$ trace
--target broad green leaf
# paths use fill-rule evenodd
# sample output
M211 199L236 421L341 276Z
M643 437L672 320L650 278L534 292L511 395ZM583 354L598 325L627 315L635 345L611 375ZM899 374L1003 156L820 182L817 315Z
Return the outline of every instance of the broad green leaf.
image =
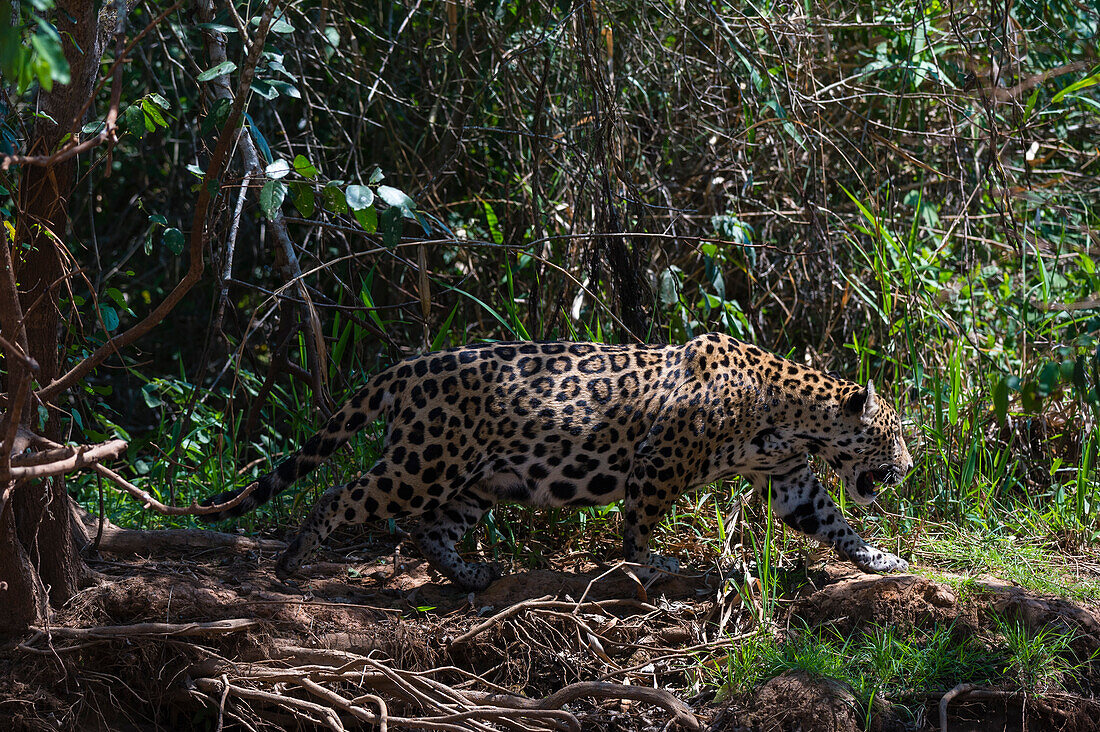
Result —
M178 255L182 253L184 249L184 237L182 233L179 229L173 227L165 230L162 238L164 243L173 254Z
M348 208L344 192L334 184L330 183L323 189L323 196L326 208L331 211L338 214L347 212Z
M119 325L119 318L115 309L108 305L101 303L99 306L99 311L105 328L107 332L114 331Z
M233 72L237 67L235 63L227 60L203 72L197 77L197 81L202 82L206 82Z
M288 34L294 32L294 27L281 16L273 19L270 28L271 32L282 34ZM255 16L251 18L251 25L259 27L261 16Z
M293 85L285 81L279 80L269 80L266 82L280 93L290 98L301 99L301 92Z
M143 99L141 103L142 108L146 115L147 119L147 125L150 117L156 125L163 127L167 127L167 123L157 105L148 99Z
M290 173L290 164L284 159L277 159L266 167L265 172L270 179L281 179Z
M200 136L205 136L215 129L220 130L224 125L228 117L232 104L231 100L227 98L215 101L207 114L204 118L200 127Z
M363 209L352 211L356 220L367 233L376 233L378 226L377 210L373 207L368 207Z
M47 82L42 86L49 91L54 81L64 85L70 83L71 77L70 67L62 49L61 40L56 31L42 19L38 19L40 32L35 34L31 39L32 46L45 64ZM39 77L41 83L43 72L39 71Z
M118 288L111 287L106 289L104 294L118 305L119 309L125 311L129 309L123 294Z
M379 166L375 166L372 171L368 179L368 185L376 185L385 177L381 170Z
M271 84L266 81L260 80L254 80L250 85L250 89L257 94L267 100L272 100L279 96L279 91Z
M403 231L403 221L401 211L398 207L391 207L382 212L380 219L380 228L382 232L382 242L384 246L391 249L395 247L400 243L401 235Z
M379 185L377 191L378 196L390 206L398 208L404 216L411 218L416 207L415 202L406 194L400 190L389 186Z
M293 165L294 171L303 177L312 180L318 176L318 171L314 165L306 158L300 154L294 158Z
M235 27L217 23L200 23L195 27L225 34L236 33L237 29Z
M270 220L274 219L276 213L281 207L287 191L287 186L282 182L278 180L269 180L262 189L260 195L260 203L261 209L267 218Z
M349 185L346 189L346 199L348 207L353 211L358 211L369 207L373 204L375 196L373 191L369 187L360 185Z
M156 387L152 384L146 384L141 390L143 399L145 403L149 408L154 409L163 405L163 401L155 391Z
M311 185L300 183L292 183L291 186L292 201L295 207L304 218L310 218L315 212L315 194Z

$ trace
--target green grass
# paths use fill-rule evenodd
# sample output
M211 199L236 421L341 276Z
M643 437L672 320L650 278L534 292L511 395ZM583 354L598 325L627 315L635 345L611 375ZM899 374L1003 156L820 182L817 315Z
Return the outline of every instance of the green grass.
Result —
M958 582L958 572L968 579L985 574L1016 583L1034 592L1078 600L1100 600L1100 576L1081 575L1060 562L1058 547L1045 544L1037 539L1005 532L969 531L956 528L921 536L917 548L921 563L932 566L932 571L922 573L934 579L942 579L953 584ZM935 568L943 568L956 573L955 577L935 574Z
M958 684L966 682L1023 691L1033 695L1059 691L1076 685L1085 665L1071 651L1072 636L1049 628L1034 633L1017 624L998 620L995 631L985 638L970 636L947 624L903 633L888 627L873 627L845 637L834 628L797 628L782 638L765 631L739 642L708 682L720 687L719 697L746 692L772 678L788 672L804 672L817 677L833 679L850 687L866 714L874 698L889 698L898 710L915 719L930 695L939 695Z

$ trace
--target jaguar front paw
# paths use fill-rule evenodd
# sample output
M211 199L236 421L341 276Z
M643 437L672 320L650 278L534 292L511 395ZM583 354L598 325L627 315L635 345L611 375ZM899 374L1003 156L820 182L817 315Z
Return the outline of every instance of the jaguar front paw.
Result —
M303 560L301 549L301 537L296 537L289 545L277 561L275 568L276 577L280 580L284 582L297 572L301 565Z
M465 563L452 571L443 572L461 589L468 592L479 592L488 588L490 584L503 575L502 568L496 563L479 563Z
M642 582L647 582L653 578L664 578L670 575L678 573L680 565L679 560L673 557L667 557L655 554L651 554L642 566L634 568L634 572Z
M870 573L880 573L903 572L907 571L909 567L908 562L893 554L876 549L868 546L852 553L848 558L862 571Z

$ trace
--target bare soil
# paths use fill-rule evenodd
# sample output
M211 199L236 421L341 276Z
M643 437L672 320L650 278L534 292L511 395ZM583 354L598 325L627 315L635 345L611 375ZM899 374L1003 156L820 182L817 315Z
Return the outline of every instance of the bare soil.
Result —
M469 596L444 581L417 558L378 552L354 552L355 561L319 561L293 586L273 577L273 551L258 552L225 547L185 553L158 550L143 557L102 555L89 561L94 581L54 618L52 625L0 648L0 729L367 728L420 729L747 730L939 730L939 704L947 688L930 689L917 714L899 711L889 698L862 703L848 685L801 671L791 671L734 694L721 689L721 670L742 637L759 630L759 599L752 590L738 594L714 572L685 573L646 588L621 568L574 556L551 558L550 568L516 572L497 581L485 592ZM1015 618L1030 627L1072 629L1077 657L1092 658L1100 647L1097 608L1038 595L992 577L969 583L963 597L950 585L914 575L872 576L833 563L787 573L776 627L832 627L846 635L886 626L899 631L945 625L961 636L985 634L997 618ZM1095 672L1089 668L1083 688L1035 697L1010 688L973 688L949 699L949 730L1093 730L1100 715Z

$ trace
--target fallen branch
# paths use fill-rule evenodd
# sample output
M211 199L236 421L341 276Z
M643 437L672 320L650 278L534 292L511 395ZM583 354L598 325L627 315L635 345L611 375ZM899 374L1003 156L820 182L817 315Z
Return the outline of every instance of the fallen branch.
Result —
M66 446L15 458L11 460L10 476L13 480L41 478L65 474L90 465L97 464L100 460L116 458L125 451L128 445L124 440L115 439L107 442L94 445L83 445L74 447Z
M99 639L110 638L130 638L147 636L200 637L218 636L241 631L259 625L260 621L253 618L240 618L214 621L176 624L168 623L144 623L86 628L53 627L47 628L31 627L31 631L53 638Z

